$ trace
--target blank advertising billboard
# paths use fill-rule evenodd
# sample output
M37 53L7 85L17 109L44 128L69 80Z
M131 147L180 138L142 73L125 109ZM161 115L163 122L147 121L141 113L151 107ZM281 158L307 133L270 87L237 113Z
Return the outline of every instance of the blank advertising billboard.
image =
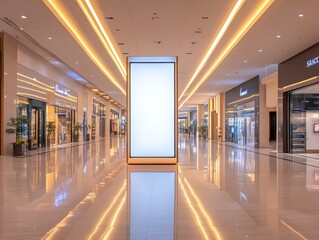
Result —
M177 133L177 81L176 77L177 65L176 57L128 57L128 94L127 98L128 118L128 163L141 164L162 164L169 163L173 164L177 162L177 153L176 149Z

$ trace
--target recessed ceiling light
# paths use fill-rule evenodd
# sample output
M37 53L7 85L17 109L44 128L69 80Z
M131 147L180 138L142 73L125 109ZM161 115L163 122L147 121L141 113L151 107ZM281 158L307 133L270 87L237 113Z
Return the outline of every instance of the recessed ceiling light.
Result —
M226 76L230 76L230 74L226 74Z
M49 40L52 40L52 37L48 37Z
M247 63L249 61L245 60L244 59L244 63Z
M21 26L20 29L21 30L23 31L24 30Z
M304 16L304 14L300 14L297 16L302 17Z
M192 52L186 52L187 55L192 55Z
M193 45L198 44L196 43L198 42L194 41L190 43Z
M121 30L119 29L115 29L115 31L119 32Z
M20 17L23 19L27 19L27 17L23 15Z
M119 42L118 45L124 45L124 43L123 42Z
M90 90L94 91L92 92L97 92L99 90L95 88Z
M280 38L281 38L281 35L278 35L275 37Z
M79 64L80 63L76 61L75 64Z
M261 49L259 49L258 52L263 52L263 50Z
M210 18L208 16L204 16L203 15L202 19L206 20Z
M91 77L93 78L94 76L92 73Z
M153 43L160 44L161 44L161 41L153 41Z
M203 32L201 30L197 30L193 33L197 34L201 34Z
M129 55L129 53L127 52L125 52L121 54L125 55Z
M111 16L108 17L105 17L105 19L112 20L115 18Z

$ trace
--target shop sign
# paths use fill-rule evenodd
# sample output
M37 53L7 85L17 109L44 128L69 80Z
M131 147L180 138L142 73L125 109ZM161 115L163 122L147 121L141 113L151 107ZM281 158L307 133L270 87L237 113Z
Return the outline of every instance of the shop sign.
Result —
M55 100L55 105L58 106L59 106L71 109L77 109L77 106L74 104L70 102L63 99L57 98Z
M309 68L319 63L319 56L316 57L311 59L306 62L307 69L308 68Z
M240 87L240 96L244 96L248 94L248 89L244 89L243 87Z
M243 110L244 108L244 106L243 105L239 105L237 108L237 110Z
M57 84L55 86L55 92L65 96L68 96L68 89L65 88L60 86Z

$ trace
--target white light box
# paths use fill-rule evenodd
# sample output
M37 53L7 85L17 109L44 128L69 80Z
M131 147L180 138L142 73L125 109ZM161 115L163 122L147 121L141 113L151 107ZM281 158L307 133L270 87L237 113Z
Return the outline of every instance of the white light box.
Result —
M173 164L177 163L177 71L177 61L176 57L128 57L128 90L127 98L128 120L128 164Z

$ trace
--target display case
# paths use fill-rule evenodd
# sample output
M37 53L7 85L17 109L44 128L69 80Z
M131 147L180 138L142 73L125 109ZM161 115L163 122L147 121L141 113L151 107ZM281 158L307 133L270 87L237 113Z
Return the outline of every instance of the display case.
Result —
M306 150L306 112L304 111L299 111L293 110L291 114L291 152L295 153L300 152L305 152Z

